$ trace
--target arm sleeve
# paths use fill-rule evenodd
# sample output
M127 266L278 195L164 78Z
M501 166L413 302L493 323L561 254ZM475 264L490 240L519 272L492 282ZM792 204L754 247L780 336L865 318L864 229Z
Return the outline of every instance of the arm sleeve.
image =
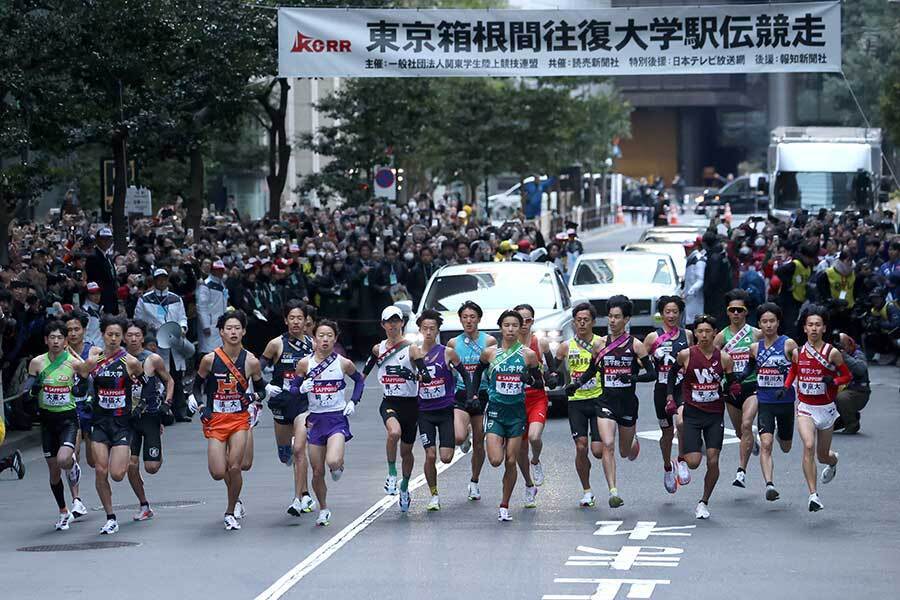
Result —
M28 391L29 398L36 401L38 399L42 386L42 385L38 376L32 375L28 375L28 376L24 384L23 389Z
M462 362L458 362L457 364L453 366L454 368L459 374L464 386L464 389L468 390L471 385L472 379L469 374Z
M589 382L599 372L599 368L595 360L591 360L588 368L580 377L576 382L578 387L582 386Z
M843 363L837 367L838 372L838 376L834 377L834 384L837 386L845 385L850 383L852 379L851 373L846 363Z
M294 374L296 375L290 379L289 393L293 396L296 396L300 394L300 388L303 382L306 378L306 376Z
M416 358L414 363L422 382L427 383L431 382L432 378L430 372L426 366L423 358Z
M543 353L543 357L546 364L548 373L559 373L558 369L561 361L557 361L556 357L549 350Z
M206 380L206 378L200 377L198 373L194 378L194 381L192 391L193 394L198 403L201 403L201 398Z
M354 383L351 399L353 403L358 405L361 400L365 386L365 376L358 372L355 372L350 376Z
M480 387L482 376L484 372L488 367L489 365L483 361L479 361L472 382L472 387L468 391L468 396L473 396L477 394Z
M365 365L364 364L363 375L364 377L368 376L371 371L373 370L376 365L377 360L374 355L370 355Z
M646 355L640 359L640 366L644 369L645 373L642 375L638 374L636 378L637 382L652 382L656 380L657 374L654 364L649 355Z
M525 373L523 373L522 381L527 385L531 386L537 389L544 389L544 384L543 375L539 366L532 367L529 367Z
M756 372L757 364L756 358L751 354L745 367L740 373L735 373L737 383L742 383L746 379L752 375L755 370Z
M667 396L674 396L677 383L678 374L682 366L676 361L672 366L669 371L667 381Z
M795 378L797 377L797 363L792 362L790 369L786 377L784 387L787 389L791 387Z

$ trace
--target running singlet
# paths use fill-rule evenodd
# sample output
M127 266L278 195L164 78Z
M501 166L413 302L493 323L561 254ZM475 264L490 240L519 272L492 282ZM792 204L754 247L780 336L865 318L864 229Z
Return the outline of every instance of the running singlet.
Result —
M767 349L763 338L758 342L757 359L757 398L760 403L794 403L794 388L786 389L780 401L777 397L778 391L784 387L786 377L791 365L790 359L785 356L785 344L789 337L782 335Z
M454 376L446 362L446 346L437 343L424 357L424 361L433 379L428 383L421 382L418 390L419 404L420 409L427 411L442 409L452 406L455 401L455 387Z
M471 340L465 333L461 334L455 338L455 350L461 361L471 378L474 378L474 374L480 361L480 355L485 348L487 343L487 334L478 331L478 340ZM456 390L464 390L464 385L462 379L456 375ZM481 383L479 390L487 390L488 386L486 378L484 378Z
M313 353L311 339L307 336L300 340L292 338L286 333L281 336L282 344L282 350L281 355L278 360L274 363L271 384L280 388L284 391L277 396L289 393L290 381L295 375L297 363L303 358Z
M748 363L750 354L750 347L753 342L753 328L746 324L737 333L733 333L730 327L727 327L722 331L723 335L724 345L722 349L728 353L734 362L734 373L738 374L745 370ZM755 373L744 380L745 383L751 383L757 381L757 376Z
M603 381L603 386L608 394L622 393L629 389L633 395L636 383L633 374L633 369L636 358L633 347L634 339L630 334L625 341L611 350L602 357ZM607 336L606 341L608 347L613 341L611 336ZM619 377L626 377L628 382L621 381Z
M724 403L720 394L720 385L724 376L724 372L718 349L714 350L712 357L708 359L698 346L691 346L690 352L683 382L682 391L684 403L706 412L715 413L724 413Z
M248 390L242 386L219 356L218 353L214 353L213 363L205 383L205 393L209 410L214 413L239 413L246 410L243 404L243 398ZM241 349L239 356L233 365L239 373L245 374L245 362L247 354L247 350Z
M132 388L132 398L140 398L140 403L143 404L145 413L158 413L161 405L164 388L161 380L156 374L151 377L147 378L143 384L137 383L133 383ZM151 352L145 349L134 357L143 365L147 358L150 356Z
M72 411L76 408L75 399L72 394L72 388L75 382L76 375L70 364L65 363L69 357L68 351L64 351L57 359L58 363L54 366L47 353L43 355L46 365L53 368L47 371L42 372L43 377L41 391L38 402L39 409L43 411L57 413Z
M308 393L310 413L326 413L343 411L346 405L345 390L346 385L340 357L333 353L334 360L313 379L313 389ZM308 373L313 371L320 363L313 354L308 357Z
M656 367L658 377L657 382L662 385L666 385L668 380L668 375L673 365L675 364L677 355L681 350L688 348L688 340L685 330L681 328L678 329L678 335L670 338L659 344L659 340L666 336L665 329L659 328L656 330L657 336L656 348L652 352L652 357ZM683 380L683 374L679 371L675 385L680 385Z
M833 365L827 359L833 347L829 344L825 344L820 352L815 351L807 342L800 350L798 354L797 377L797 395L799 401L812 405L827 405L834 401L835 387L826 385L822 379L826 376L835 376L836 372Z
M567 357L567 366L572 382L577 381L589 367L592 359L592 348L599 336L593 334L590 342L575 338L569 341ZM602 395L603 391L601 376L598 372L595 377L577 389L574 395L569 398L569 402L593 399Z
M125 349L120 349L110 360L101 353L98 358L98 367L93 370L94 386L94 407L95 415L121 416L130 414L132 410L132 381L127 369Z
M525 404L524 384L521 380L522 376L526 369L522 345L518 342L506 351L498 347L494 359L488 368L489 388L488 386L489 402L508 405Z
M388 397L416 397L418 392L418 383L409 354L410 349L409 345L397 351L391 352L387 345L387 341L381 341L378 347L379 357L387 357L378 363L378 369L379 380L383 388L383 396Z

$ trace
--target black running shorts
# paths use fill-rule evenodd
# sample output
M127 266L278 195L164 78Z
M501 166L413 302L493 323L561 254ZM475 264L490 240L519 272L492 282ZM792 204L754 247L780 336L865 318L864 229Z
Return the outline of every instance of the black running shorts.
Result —
M458 410L462 410L473 416L484 415L484 410L488 402L488 395L486 390L480 390L478 394L478 403L467 404L467 395L465 390L457 390L455 396L455 401L454 408Z
M139 419L134 419L131 421L132 429L132 437L130 446L131 450L131 456L137 457L141 455L141 451L143 446L143 460L146 462L157 462L162 460L162 454L161 435L160 431L161 423L160 414L143 413Z
M379 409L382 418L385 423L391 418L396 418L401 428L401 441L406 444L413 444L416 440L418 420L418 397L397 397L384 397Z
M41 437L43 453L45 458L55 458L61 447L68 447L74 450L78 429L78 418L76 412L73 410L60 413L42 412L40 416L41 425Z
M702 452L704 443L707 449L722 449L724 437L724 413L707 412L685 404L683 411L683 430L682 435L684 444L681 453L686 454L698 452Z
M638 415L638 400L636 394L630 388L623 391L618 391L606 388L603 394L594 400L597 407L598 417L613 420L619 425L625 427L632 427L636 426Z
M759 403L757 421L758 430L760 434L775 434L777 429L778 438L782 441L791 441L793 436L795 413L795 408L793 402L787 403Z
M590 436L591 442L597 442L601 441L597 424L598 408L595 399L573 400L570 398L567 404L568 416L571 431L573 439Z
M429 448L439 444L439 448L448 448L453 449L455 445L454 412L453 406L440 409L428 411L419 411L418 420L419 435L423 448Z
M130 416L121 416L101 415L94 413L92 420L91 438L92 442L98 442L104 444L109 447L122 446L130 446L131 436L132 432L130 424Z

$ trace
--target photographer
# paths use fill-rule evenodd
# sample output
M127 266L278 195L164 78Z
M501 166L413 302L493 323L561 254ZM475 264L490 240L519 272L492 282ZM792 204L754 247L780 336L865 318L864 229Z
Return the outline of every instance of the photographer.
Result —
M881 362L883 355L892 355L898 352L898 337L900 337L900 306L897 301L888 301L886 290L879 288L869 294L871 308L863 319L864 334L862 339L866 357L875 362Z
M845 334L839 334L837 343L833 344L841 353L842 357L852 376L852 380L836 394L835 401L840 416L833 426L835 431L842 429L845 434L856 434L860 429L860 411L867 405L871 392L870 388L868 370L864 354L858 347L853 338Z

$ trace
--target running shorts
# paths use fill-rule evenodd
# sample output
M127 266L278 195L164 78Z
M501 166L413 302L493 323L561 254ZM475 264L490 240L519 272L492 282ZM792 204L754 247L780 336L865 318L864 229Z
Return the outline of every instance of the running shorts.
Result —
M688 405L683 408L683 423L682 430L683 444L682 454L701 452L705 443L707 449L722 449L724 437L724 415L720 413L707 412Z
M796 409L797 417L803 416L811 418L817 430L826 430L832 428L838 416L838 412L834 402L824 405L812 405L798 400Z
M758 406L757 427L760 434L775 434L777 429L778 438L782 441L791 441L793 436L795 411L793 403L760 403Z
M89 437L91 433L92 417L93 414L90 400L80 403L75 405L78 418L79 426L83 434Z
M522 436L526 429L526 421L527 417L524 403L509 404L491 403L486 407L485 434L494 434L507 439L518 437Z
M389 418L395 418L398 422L401 428L401 442L407 444L413 444L416 440L418 420L418 398L414 397L397 397L384 397L379 409L382 419L386 423Z
M526 420L526 424L537 423L545 424L547 419L548 403L548 397L546 391L542 389L526 389L525 394Z
M268 406L272 413L275 422L282 425L293 425L297 417L301 417L305 421L308 411L309 404L307 394L302 394L298 396L287 393L281 393L269 400Z
M248 413L245 411L234 413L213 413L206 419L202 419L202 424L204 436L208 439L215 439L224 443L234 434L240 431L245 431L250 429L250 421Z
M161 416L157 413L143 413L140 417L131 421L132 430L131 449L131 456L136 457L140 456L143 447L143 461L148 462L157 462L162 460L161 429Z
M345 442L350 441L353 437L350 431L349 422L346 416L340 411L322 413L309 413L306 419L307 435L308 444L316 446L327 446L328 439L333 436L339 434L344 436Z
M667 414L665 409L667 401L667 386L658 383L654 385L654 404L656 415L661 429L673 426L673 416ZM680 384L675 387L674 400L677 406L681 406L683 402L682 391Z
M453 449L455 445L454 416L454 407L447 407L430 411L419 411L418 422L419 435L423 448L433 447L439 443L439 447Z
M43 453L45 458L55 458L61 447L68 447L74 450L77 437L78 427L77 414L73 411L68 411L61 413L53 413L45 412L40 414L41 426L41 437Z
M471 416L479 416L484 414L484 409L488 402L487 390L480 390L478 394L478 404L467 404L466 390L457 390L455 396L455 400L454 409L461 410L466 412Z
M625 427L632 427L636 426L638 415L638 400L635 394L629 390L624 392L618 392L608 387L601 396L597 397L594 401L597 405L598 417L613 420L619 425Z
M598 410L594 399L576 400L569 399L567 404L569 424L573 439L590 436L591 442L597 442L601 441L597 424Z
M99 442L109 447L122 446L129 446L132 432L129 422L131 416L93 415L91 422L91 438L92 442Z
M754 380L753 382L747 382L741 383L741 393L735 398L729 393L724 393L722 396L725 402L741 410L746 399L756 393L757 384Z

